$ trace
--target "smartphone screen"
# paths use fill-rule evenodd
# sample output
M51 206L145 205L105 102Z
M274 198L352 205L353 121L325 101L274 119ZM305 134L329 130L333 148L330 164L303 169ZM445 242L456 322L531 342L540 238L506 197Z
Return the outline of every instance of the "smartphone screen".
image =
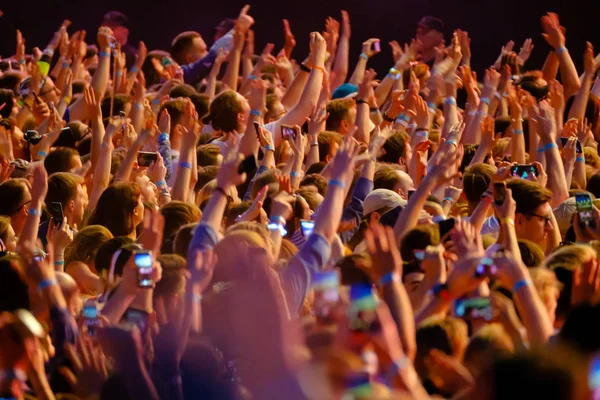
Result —
M582 153L582 149L581 144L578 139L576 142L576 152L577 154L581 154ZM567 144L568 140L568 138L564 137L560 137L563 148Z
M504 203L506 196L506 183L504 182L495 182L493 188L494 186L494 200L497 205L501 205Z
M600 400L600 356L595 356L592 360L590 364L590 369L588 379L588 385L593 394L592 400Z
M381 50L381 46L379 41L377 41L373 43L373 49L378 52L382 51Z
M49 210L50 214L51 214L53 219L56 226L60 226L63 222L64 221L64 217L62 205L60 202L52 202L50 205Z
M595 222L593 212L593 205L592 200L590 195L586 193L577 193L575 197L576 199L576 206L580 222L585 226L594 226Z
M455 223L455 222L454 218L450 218L439 222L438 223L440 233L440 237L443 241L448 234L453 228Z
M84 319L84 323L87 328L87 332L89 336L94 336L96 332L96 329L99 325L98 312L97 303L93 300L89 300L85 302L83 308L82 315Z
M476 298L461 299L457 300L456 303L455 314L459 317L470 319L483 319L488 321L492 319L493 316L490 297L474 297Z
M137 276L138 280L138 287L143 288L151 288L154 286L154 282L152 278L153 264L153 259L150 251L136 251L134 254L134 263L138 270Z
M140 167L149 167L152 163L157 161L157 154L154 152L145 152L140 151L138 154L137 160L139 168Z
M424 259L424 251L422 250L414 250L414 252L413 253L416 260L423 261Z
M308 220L302 220L300 221L303 237L307 238L311 235L312 235L314 228L314 221Z
M317 321L322 324L332 324L334 321L330 313L331 309L340 301L340 283L339 276L336 271L325 271L316 273L313 278L314 298L314 306L315 308Z
M257 163L254 154L250 154L252 155L247 156L240 164L238 168L238 174L241 174L245 172L247 173L253 171L257 169Z
M281 126L282 132L282 137L284 140L289 138L290 139L295 140L296 138L296 130L292 127L287 125L283 125Z
M492 258L488 257L483 257L476 268L475 276L478 278L483 277L492 277L496 275L497 269L496 265L494 263Z
M511 175L524 179L528 179L530 175L537 176L538 176L538 171L536 166L531 164L518 164L511 167Z

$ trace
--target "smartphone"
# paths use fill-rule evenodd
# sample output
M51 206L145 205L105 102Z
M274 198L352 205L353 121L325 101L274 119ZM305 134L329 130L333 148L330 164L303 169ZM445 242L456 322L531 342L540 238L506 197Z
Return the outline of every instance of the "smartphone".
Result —
M377 317L376 310L379 304L379 301L376 296L371 285L359 284L351 285L350 292L350 307L348 308L349 328L352 333L373 333L381 330L381 326Z
M528 177L532 175L537 177L539 172L536 166L532 164L517 164L512 166L510 171L512 176L518 177L523 179L527 179Z
M473 297L475 298L460 299L456 301L455 313L459 317L470 319L483 319L487 321L491 320L493 316L490 297Z
M240 164L238 168L238 174L241 174L245 172L247 173L253 171L257 169L257 163L254 154L251 154L245 158Z
M96 328L100 326L100 321L98 315L98 309L96 301L92 299L88 299L84 304L82 314L84 321L84 325L86 326L88 335L91 336L95 336L96 332Z
M494 198L495 204L500 206L504 203L506 196L506 183L504 182L497 182L493 184L494 192Z
M375 41L373 44L373 50L379 52L381 51L381 48L380 41Z
M139 151L138 154L137 160L139 168L140 167L149 167L152 163L157 161L158 158L156 153L154 152L147 152Z
M282 138L285 140L289 138L293 140L297 139L296 138L297 133L295 128L291 126L282 124L281 126L282 132Z
M592 199L590 195L586 193L577 193L575 197L576 199L576 206L580 222L584 226L595 227L595 221L593 213L593 206Z
M260 124L257 122L253 122L256 134L259 141L260 141Z
M424 259L424 250L414 250L413 252L415 259L419 261L423 261Z
M141 310L132 308L128 308L123 317L122 321L129 323L138 327L142 335L146 334L149 324L149 316L148 312Z
M340 282L338 273L335 271L324 271L322 272L318 272L314 275L312 284L314 289L314 305L316 314L317 322L321 324L329 325L335 322L331 315L331 309L340 301Z
M413 196L416 191L417 190L408 190L408 200L410 200L412 196Z
M48 210L52 217L56 226L60 226L63 223L64 219L63 208L61 203L59 202L52 202L50 205L49 210Z
M308 220L301 220L300 222L302 233L305 239L312 235L314 229L314 225L315 225L314 221Z
M27 130L24 135L24 139L29 143L33 145L36 145L41 141L42 137L39 133L38 131L34 130Z
M494 277L497 272L497 268L493 261L493 259L489 257L483 257L476 268L475 277L479 278L484 277Z
M143 250L133 252L134 263L137 268L137 273L138 287L143 288L150 288L154 287L154 282L152 278L153 264L153 259L151 251Z
M600 356L595 356L592 360L590 364L590 369L588 379L588 383L589 389L593 392L592 400L600 400Z
M582 153L582 149L581 144L579 140L577 140L576 143L576 152L577 154L581 154ZM563 148L567 144L568 140L568 138L564 137L560 137Z
M121 124L123 132L125 132L126 125L127 121L126 118L126 114L124 111L120 111L119 114Z
M455 219L454 218L450 218L439 222L438 223L440 234L440 238L443 240L454 227L455 223Z
M173 64L173 62L170 57L164 57L161 62L162 66L165 67L166 67Z

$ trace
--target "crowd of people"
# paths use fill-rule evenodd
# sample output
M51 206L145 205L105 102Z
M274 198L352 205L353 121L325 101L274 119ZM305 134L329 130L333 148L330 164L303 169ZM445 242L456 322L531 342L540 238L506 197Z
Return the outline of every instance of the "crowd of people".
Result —
M128 43L128 18L117 10L107 13L95 36L64 20L46 47L35 47L17 30L15 52L0 61L0 399L428 399L506 399L585 400L600 399L600 209L600 78L595 78L600 62L589 42L584 55L570 55L558 14L542 15L539 50L550 49L543 67L527 63L534 46L530 38L518 49L508 41L491 67L477 75L471 68L470 34L456 29L450 37L443 21L429 15L418 22L415 37L402 45L364 37L359 58L350 62L351 20L347 12L325 19L325 30L296 38L288 21L283 19L284 46L277 53L270 42L261 49L254 41L254 21L246 5L237 17L220 23L210 48L198 32L180 32L167 52ZM384 75L368 68L370 58L391 51L395 63ZM294 50L298 39L310 41L309 54ZM583 57L583 70L578 72L571 57Z

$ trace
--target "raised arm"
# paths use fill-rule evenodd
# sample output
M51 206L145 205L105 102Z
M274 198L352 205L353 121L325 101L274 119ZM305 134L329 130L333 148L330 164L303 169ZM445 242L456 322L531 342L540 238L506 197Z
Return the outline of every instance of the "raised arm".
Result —
M33 179L31 191L31 201L28 207L28 212L26 221L17 243L17 247L19 248L26 245L33 245L36 241L40 220L41 212L48 189L48 176L43 164L38 162L33 168Z
M193 164L192 159L193 155L196 151L196 145L198 138L195 126L195 122L198 116L196 111L192 102L188 100L185 106L182 124L184 127L184 133L182 139L182 143L179 164L179 166L176 170L176 174L175 181L173 185L172 196L173 200L187 201L190 184L191 175L198 172L193 170Z
M349 56L350 46L351 28L350 19L347 11L343 10L341 11L342 17L342 31L339 42L333 68L334 76L332 80L332 87L336 88L345 82L349 71Z
M362 43L362 51L360 55L354 71L349 81L350 84L359 85L363 81L363 77L365 72L368 60L372 57L380 52L380 50L376 50L373 45L377 42L379 45L380 40L376 38L372 38Z
M582 76L581 85L576 95L569 113L568 118L584 119L585 115L591 88L595 73L600 65L600 54L594 58L594 50L591 43L587 41L587 47L584 56L584 72Z
M236 28L233 34L233 47L229 55L229 59L225 74L223 77L223 84L228 85L226 86L235 91L238 87L238 80L240 65L241 55L243 50L245 38L245 33L241 29Z

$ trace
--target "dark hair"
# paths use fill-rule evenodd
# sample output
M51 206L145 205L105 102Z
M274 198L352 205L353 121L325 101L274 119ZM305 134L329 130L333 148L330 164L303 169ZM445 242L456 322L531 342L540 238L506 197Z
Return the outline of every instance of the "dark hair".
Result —
M600 350L600 334L597 323L589 323L592 321L600 321L600 305L583 304L571 310L560 331L559 340L587 355L592 355Z
M109 229L114 236L126 236L135 230L133 218L133 211L137 206L141 193L137 183L130 183L120 182L110 186L103 192L98 201L96 208L92 213L87 224L91 225L96 224L102 225Z
M0 111L0 118L7 118L11 115L13 108L13 104L14 92L9 89L0 88L0 105L5 104L7 105Z
M126 106L131 100L130 96L126 94L115 94L114 97L113 108L113 112L112 116L118 116L121 111L125 111ZM104 117L104 121L108 123L108 119L110 116L110 109L111 97L107 96L102 100L101 105L102 114Z
M471 207L479 204L482 195L489 188L496 171L494 167L488 164L481 163L477 163L464 170L463 179L462 179L465 196Z
M79 153L76 150L69 147L63 147L55 149L49 152L47 156L44 160L44 166L49 176L50 175L56 173L64 172L68 172L75 167L75 166L73 161L74 157L79 157Z
M597 173L590 177L587 183L586 190L591 193L594 197L599 198L600 198L600 172Z
M6 253L0 259L0 293L3 293L0 297L0 311L15 311L18 309L29 309L29 302L28 285L26 284L20 271L24 271L24 267L19 265L21 261L20 257L15 253Z
M168 96L172 99L179 98L189 98L193 95L197 93L194 87L188 84L178 84L172 88Z
M173 244L173 252L182 256L183 257L187 257L188 248L190 243L193 236L194 231L198 223L192 223L180 227L175 236Z
M122 12L113 10L106 13L103 18L103 25L110 27L118 27L120 26L125 27L129 27L129 20L127 16Z
M54 202L60 202L64 209L67 207L68 203L76 198L78 192L78 188L84 180L80 176L66 172L59 172L53 174L48 177L48 191L45 199L45 203L47 206Z
M198 147L197 152L197 165L201 167L212 166L219 166L219 155L221 155L220 147L214 144L206 144Z
M71 262L80 261L90 266L90 260L95 260L98 251L102 245L113 238L112 234L105 227L98 225L89 225L78 231L74 236L73 240L65 249L64 256L65 266L68 266Z
M198 115L199 119L201 119L208 114L210 105L210 99L208 95L199 93L194 93L189 97L193 104Z
M102 271L107 271L109 270L114 253L123 246L130 244L134 244L136 242L134 240L128 237L124 236L114 237L108 240L101 245L98 249L94 258L94 262L95 268L99 275L102 275ZM118 275L122 274L122 269L117 272L115 266L115 274ZM121 255L118 257L121 258Z
M307 170L306 171L306 175L315 174L320 174L327 164L326 162L322 162L320 161L309 166Z
M170 53L173 58L178 64L183 65L187 64L185 57L186 53L193 48L193 42L195 38L202 36L197 32L191 31L187 31L178 34L173 40L171 46Z
M208 115L203 119L203 123L208 124L210 123L215 131L232 132L238 129L237 115L243 111L241 102L239 100L237 92L230 90L228 90L221 93L211 101Z
M200 210L196 205L181 201L176 201L174 200L163 206L160 211L163 216L164 216L165 222L163 233L163 242L161 252L166 253L172 253L173 249L173 243L176 232L183 226L192 223L197 223L200 219L202 214Z
M351 254L351 255L343 257L336 263L335 268L340 270L341 280L341 285L348 286L362 284L372 285L373 284L372 280L365 271L372 269L372 263L370 258L364 254Z
M390 163L397 164L400 158L406 157L406 152L407 144L410 144L410 138L406 132L397 132L393 135L384 143L383 148L385 154L379 158L379 161L384 162Z
M179 295L184 295L186 281L184 273L187 269L186 263L186 259L179 255L175 254L162 254L157 257L157 261L161 264L162 270L162 277L160 281L156 283L153 293L153 298Z
M420 225L406 233L402 239L400 248L403 261L410 261L414 259L414 250L424 250L427 246L440 244L440 233L437 225Z
M324 177L319 174L313 173L315 174L307 174L300 183L299 187L310 186L316 186L318 193L324 196L327 188L327 181Z
M8 89L12 91L15 97L18 93L18 89L20 84L24 78L24 76L21 72L13 71L8 71L3 73L0 77L0 88L4 89Z
M171 118L171 131L175 125L179 123L184 114L184 112L186 101L181 98L174 98L176 99L171 99L165 102L160 108L158 115L160 115L165 108L167 110Z
M0 215L12 216L18 212L23 206L26 200L26 193L28 190L25 179L10 179L0 184L0 207Z
M195 186L195 190L196 192L200 190L209 182L216 178L219 167L215 165L209 165L211 166L198 167L198 179Z
M342 121L344 121L347 117L349 112L356 104L354 99L337 99L332 101L327 104L326 110L329 115L326 121L326 131L336 131L340 129Z
M326 156L330 155L331 151L332 142L335 142L339 144L342 142L342 135L336 132L324 131L319 134L317 138L318 145L319 151L319 161L323 162L327 162Z
M155 68L152 62L152 59L158 59L161 63L164 57L168 57L170 53L160 50L149 51L141 69L144 74L146 82L146 86L149 88L161 82L161 77Z
M507 187L512 190L512 196L516 203L516 213L525 214L525 215L533 213L539 206L550 201L552 196L551 192L537 183L528 181L523 179L514 178L506 181Z
M374 189L387 189L393 191L395 191L396 186L401 182L401 178L396 172L399 170L390 166L383 166L375 173L373 181L374 183Z

